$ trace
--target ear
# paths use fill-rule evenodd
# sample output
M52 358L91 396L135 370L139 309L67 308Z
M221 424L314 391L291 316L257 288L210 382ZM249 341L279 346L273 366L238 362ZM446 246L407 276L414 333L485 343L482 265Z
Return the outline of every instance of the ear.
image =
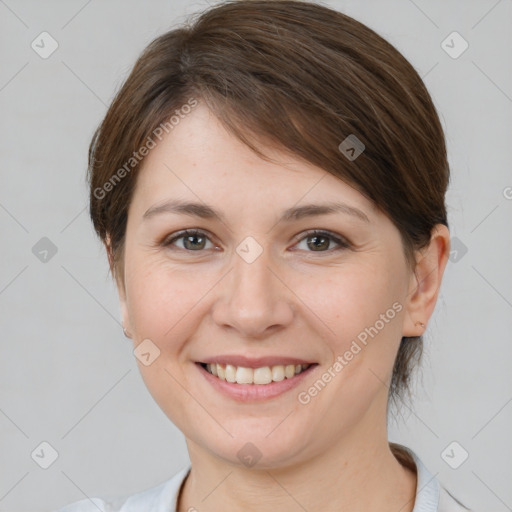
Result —
M111 238L109 233L106 233L104 243L108 259L110 271L111 271L112 275L114 275L114 261L112 249L111 244Z
M433 228L429 245L416 253L416 267L411 276L408 294L405 303L405 316L402 336L410 337L422 335L434 310L441 284L444 271L448 260L450 247L450 235L447 226L438 224Z
M127 305L125 288L122 277L118 276L116 270L114 266L114 260L113 253L111 245L111 239L109 234L107 232L104 243L108 258L109 266L110 270L115 282L119 297L121 313L121 319L123 327L128 333L131 338L131 329L130 325Z

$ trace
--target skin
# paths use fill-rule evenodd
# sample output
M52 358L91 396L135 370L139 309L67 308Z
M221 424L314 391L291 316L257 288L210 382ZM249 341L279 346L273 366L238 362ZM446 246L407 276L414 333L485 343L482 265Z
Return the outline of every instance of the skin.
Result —
M160 356L148 367L137 360L143 379L154 399L185 436L193 469L180 492L179 511L262 510L318 510L413 511L417 475L401 466L389 450L386 421L388 391L394 359L402 336L420 336L433 312L449 252L449 231L443 224L434 228L430 245L418 253L415 272L407 265L398 231L391 221L358 191L323 170L267 145L264 152L278 162L265 162L226 131L209 110L201 104L146 156L128 213L123 275L117 280L124 326L134 339L134 346L149 338L160 350ZM218 393L200 373L195 362L220 354L243 354L247 356L287 355L318 363L302 385L275 398L259 403L240 403ZM403 307L307 405L299 402L296 396L318 380L365 328L373 325L396 301ZM332 201L342 201L366 213L369 223L342 212L277 223L284 209L307 203ZM143 220L143 213L156 204L175 198L205 203L224 213L224 222L175 213L163 213ZM247 263L235 250L248 235L254 238L264 251L253 263ZM349 248L342 248L330 237L315 251L314 238L304 233L311 229L326 230L349 241ZM206 234L187 249L182 238L165 247L164 241L181 230L197 228ZM247 469L236 455L247 442L254 444L262 455L257 465Z

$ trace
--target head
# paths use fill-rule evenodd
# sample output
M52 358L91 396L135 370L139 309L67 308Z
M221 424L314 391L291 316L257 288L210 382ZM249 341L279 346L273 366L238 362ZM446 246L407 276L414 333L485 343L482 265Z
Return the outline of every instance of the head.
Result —
M92 139L89 158L90 213L97 234L104 243L119 292L124 324L137 346L146 339L161 352L149 366L138 363L145 382L160 407L193 443L229 460L235 460L237 451L247 440L258 446L270 466L316 454L326 439L341 438L361 422L384 421L388 401L407 391L412 371L422 352L422 333L434 309L450 247L444 196L450 179L443 132L430 96L414 68L397 50L368 27L345 15L305 1L257 1L226 2L206 11L189 25L161 35L144 50ZM281 356L314 363L295 390L264 402L237 403L213 390L198 364L221 355L238 355L249 357ZM267 436L289 412L285 437L279 429ZM329 213L310 205L343 204Z

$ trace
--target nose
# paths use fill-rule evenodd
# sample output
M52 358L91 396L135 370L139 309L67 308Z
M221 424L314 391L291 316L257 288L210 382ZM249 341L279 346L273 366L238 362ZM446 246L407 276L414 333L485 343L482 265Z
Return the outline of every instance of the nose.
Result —
M272 268L266 250L254 261L249 263L235 253L233 260L234 267L222 281L218 290L219 296L214 305L213 318L217 325L224 329L230 328L236 330L237 336L249 339L262 339L279 330L287 327L292 322L294 310L291 301L294 294L285 286L283 277Z

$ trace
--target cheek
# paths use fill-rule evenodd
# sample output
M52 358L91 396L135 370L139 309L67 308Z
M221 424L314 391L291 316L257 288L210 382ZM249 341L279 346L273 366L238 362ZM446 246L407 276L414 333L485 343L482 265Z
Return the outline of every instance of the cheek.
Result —
M385 320L390 319L394 320L398 309L403 309L395 305L402 300L401 291L403 287L399 273L388 268L379 268L375 265L348 265L343 268L330 268L307 279L299 275L290 286L299 298L317 317L317 323L324 326L322 331L335 340L334 345L341 349L367 327L374 325L380 318L382 313L386 316ZM386 262L381 262L382 267L388 266ZM385 322L388 326L395 322Z
M334 385L330 387L331 399L335 402L357 408L353 402L358 400L363 408L391 377L394 360L401 336L403 289L404 285L400 269L396 268L392 271L390 262L381 260L371 262L348 265L317 274L316 279L297 278L294 291L315 314L319 318L314 322L318 327L317 332L323 333L324 347L331 357L332 369Z
M131 278L127 285L129 301L129 310L134 332L141 338L153 338L159 342L169 344L165 349L172 349L172 339L179 339L180 333L193 313L194 307L211 286L207 277L199 273L181 269L177 271L158 264L132 265Z
M148 338L161 350L159 356L148 366L137 360L138 367L146 386L158 405L179 428L186 429L190 406L187 402L182 386L188 387L186 380L183 351L197 326L197 303L211 286L199 273L192 274L182 270L178 272L156 263L141 262L139 266L131 265L130 279L126 281L129 300L129 312L136 346Z

